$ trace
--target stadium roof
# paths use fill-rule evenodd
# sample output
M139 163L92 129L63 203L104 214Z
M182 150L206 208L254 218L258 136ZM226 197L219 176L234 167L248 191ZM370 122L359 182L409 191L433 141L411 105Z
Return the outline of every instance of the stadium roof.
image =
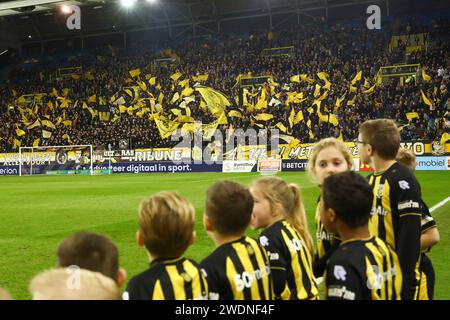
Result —
M298 23L309 17L328 17L329 13L335 17L351 18L348 14L357 12L362 19L366 15L365 10L369 4L378 4L388 14L391 6L408 3L404 8L411 8L412 3L422 1L410 0L258 0L156 0L150 3L143 0L137 0L136 8L126 9L121 7L118 0L73 0L69 1L53 0L0 0L0 30L8 30L15 33L16 37L23 43L99 35L148 30L158 30L165 29L168 36L174 36L188 28L195 33L216 33L221 31L231 24L237 24L242 25L239 30L247 29L252 24L245 25L244 20L259 21L258 25L263 25L268 28L276 28L283 24ZM64 4L81 6L81 30L67 30L66 25L66 16L61 12L60 8ZM439 0L430 0L422 3L429 8Z

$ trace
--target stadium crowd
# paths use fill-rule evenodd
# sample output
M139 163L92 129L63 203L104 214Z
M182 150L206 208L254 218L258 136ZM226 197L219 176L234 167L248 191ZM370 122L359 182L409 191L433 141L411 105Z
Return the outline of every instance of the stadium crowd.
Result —
M331 136L347 141L356 140L359 124L368 119L383 118L394 119L402 129L402 140L435 140L450 129L450 103L448 90L450 73L448 62L449 42L446 36L450 23L446 20L435 21L427 27L411 21L400 28L394 24L387 30L369 32L361 29L348 30L338 25L328 26L319 21L275 32L254 32L244 37L230 34L187 41L175 44L166 42L144 47L131 45L126 51L110 47L90 55L75 55L70 58L69 66L82 67L84 73L80 76L59 79L53 76L57 70L37 64L27 72L20 66L13 71L8 81L0 85L0 150L10 152L21 146L46 145L91 144L99 148L116 147L119 140L130 139L133 147L169 147L176 144L160 134L156 122L133 111L124 113L111 103L116 93L144 78L144 73L156 77L156 86L145 83L155 100L162 93L160 114L169 117L170 110L179 106L181 99L175 100L170 99L178 89L179 81L201 75L209 75L201 84L222 92L231 104L226 110L239 110L241 117L228 117L228 124L219 124L218 129L274 127L280 122L283 133L288 133L301 142L312 142ZM394 65L400 63L419 63L429 79L408 78L402 86L398 77L386 78L378 84L377 73L380 67ZM388 49L391 35L413 35L425 32L429 40L423 50L406 55L404 43L400 42L396 48ZM262 87L245 91L236 84L238 76L247 74L272 76L275 83L267 83ZM195 101L189 104L191 116L207 125L216 119L207 109L202 108L199 93L194 91ZM264 48L294 46L294 55L275 57L261 54ZM177 62L173 65L150 68L150 62L160 57L174 57ZM32 93L47 93L41 101L23 102L18 97ZM98 114L100 104L111 112L111 122L100 121ZM317 73L323 73L331 85L327 91L316 91L316 85L324 86ZM47 119L51 122L44 135L42 122L37 126L32 126L34 119ZM272 119L257 122L254 118L260 111L273 115ZM303 121L289 122L292 108L295 114L302 110ZM307 81L292 81L291 76L307 74ZM290 93L304 93L304 99L290 100ZM141 77L130 77L130 70L142 70ZM264 110L255 107L264 94ZM337 124L323 119L329 114L336 118ZM177 72L182 74L177 82L170 77ZM361 70L362 79L351 82ZM408 113L418 113L415 117L407 118ZM424 100L422 91L428 99L428 105ZM66 107L58 107L66 100ZM155 48L173 48L162 51ZM319 95L324 99L316 103Z

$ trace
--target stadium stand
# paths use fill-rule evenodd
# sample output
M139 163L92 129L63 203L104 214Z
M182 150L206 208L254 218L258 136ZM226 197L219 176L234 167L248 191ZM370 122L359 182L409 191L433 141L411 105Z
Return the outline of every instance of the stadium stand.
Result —
M364 120L383 117L395 119L402 129L402 140L436 140L449 131L450 107L448 91L449 78L448 59L442 58L448 55L449 43L445 33L450 24L449 20L413 19L409 17L402 21L396 20L389 25L389 31L370 31L343 23L329 26L320 20L274 32L259 31L246 34L225 34L176 42L165 41L146 46L130 44L127 50L112 47L31 58L15 66L10 72L7 80L0 84L0 149L9 152L24 146L79 144L92 144L98 148L116 147L121 138L129 140L132 147L170 147L177 144L169 139L177 127L185 134L193 133L193 121L197 120L222 130L229 128L276 128L304 143L331 136L347 141L357 138L357 128ZM241 87L248 75L273 77L259 85ZM293 55L262 54L264 49L293 46ZM219 91L218 109L214 110L207 98L210 88ZM385 76L379 69L385 66L393 66L391 76ZM203 94L195 87L196 83L207 87ZM407 74L400 66L412 65ZM410 44L415 44L415 51L407 52ZM401 35L393 47L394 35Z

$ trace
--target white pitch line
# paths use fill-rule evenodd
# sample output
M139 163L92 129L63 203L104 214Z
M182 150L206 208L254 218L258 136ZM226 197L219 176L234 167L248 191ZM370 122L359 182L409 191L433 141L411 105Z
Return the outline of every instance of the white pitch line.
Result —
M431 212L432 212L446 204L449 200L450 202L450 196L445 199L441 201L429 209L430 211Z

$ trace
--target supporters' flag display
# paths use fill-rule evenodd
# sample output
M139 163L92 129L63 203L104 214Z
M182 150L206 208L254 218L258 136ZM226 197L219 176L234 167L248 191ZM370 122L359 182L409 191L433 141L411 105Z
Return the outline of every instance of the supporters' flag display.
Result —
M130 70L129 73L133 78L137 77L141 74L141 70L139 69L132 69L134 70Z
M420 117L418 113L416 112L408 112L410 113L406 113L406 118L407 116L408 121L412 121L413 119L418 118Z
M423 66L422 71L422 76L423 80L428 82L429 80L430 82L431 78L430 76L426 74L425 68Z
M362 76L362 71L359 71L351 81L352 84L355 84L361 80Z
M421 95L423 102L431 108L433 105L433 104L423 91L422 89L421 91Z

